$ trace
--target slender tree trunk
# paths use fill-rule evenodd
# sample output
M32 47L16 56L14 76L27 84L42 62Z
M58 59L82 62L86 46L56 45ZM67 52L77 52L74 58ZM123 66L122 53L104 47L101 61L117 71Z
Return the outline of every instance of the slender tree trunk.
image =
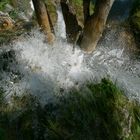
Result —
M84 19L84 23L87 21L90 16L90 0L83 0L83 5Z
M32 0L33 2L34 7L37 19L40 26L45 34L46 36L47 34L47 39L48 43L52 43L54 40L54 34L53 34L51 29L51 25L49 21L49 17L47 11L45 3L43 0Z
M95 11L93 15L88 19L87 20L85 23L84 31L83 36L81 43L81 48L85 51L90 53L95 50L95 48L98 42L102 35L106 22L108 15L114 1L115 0L96 0L95 9Z
M72 43L76 43L75 42L77 39L77 35L78 35L80 30L82 29L78 24L78 23L74 9L70 6L69 2L66 1L68 0L61 0L60 5L61 3L62 11L66 27L66 31L67 37L68 42Z

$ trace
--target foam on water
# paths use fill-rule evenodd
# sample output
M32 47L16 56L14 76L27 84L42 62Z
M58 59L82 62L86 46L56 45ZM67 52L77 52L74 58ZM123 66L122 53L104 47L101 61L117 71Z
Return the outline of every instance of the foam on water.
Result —
M34 11L34 8L32 0L30 0L30 4L33 11Z
M45 43L44 42L44 36L38 31L32 31L31 35L26 37L21 41L16 42L11 48L14 49L16 56L16 60L13 61L10 66L10 71L4 71L1 74L2 79L0 84L5 90L7 95L10 95L16 93L18 94L29 93L33 94L40 98L43 103L53 98L53 95L59 95L61 90L67 91L73 87L77 88L82 85L88 81L99 82L103 77L108 77L122 89L123 89L128 96L139 100L140 94L140 62L137 60L130 60L130 57L124 53L124 49L118 48L109 48L98 47L93 54L89 55L84 54L81 50L76 48L75 52L73 53L72 45L59 39L51 46ZM20 79L19 76L17 73L20 73Z
M49 101L53 94L59 94L60 89L67 90L77 84L77 86L83 84L86 80L90 80L90 72L89 68L85 65L83 60L84 58L84 54L78 49L75 50L75 53L73 53L73 49L71 45L63 41L63 43L59 38L54 44L50 46L45 43L44 42L44 36L38 31L33 31L30 36L28 36L21 41L17 42L13 45L13 48L16 54L16 60L11 66L11 71L13 72L4 72L3 70L3 79L0 84L4 86L3 87L7 94L15 93L20 94L27 92L31 93L38 96L43 99L49 99ZM17 76L11 73L16 73L17 73L19 72L22 78L17 81L19 82L14 82L14 80L13 76Z

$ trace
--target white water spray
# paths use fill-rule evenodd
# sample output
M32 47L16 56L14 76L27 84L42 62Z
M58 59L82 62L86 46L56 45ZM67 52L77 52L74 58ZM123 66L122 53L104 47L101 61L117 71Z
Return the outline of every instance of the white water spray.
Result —
M58 5L57 10L57 23L55 29L55 33L58 38L60 37L64 39L66 39L66 32L64 20L62 13L62 11L60 5Z
M30 2L30 3L32 10L33 12L34 10L34 8L32 0Z
M88 55L84 54L81 50L76 48L73 54L73 47L65 41L59 38L54 43L52 46L44 43L44 35L39 32L35 30L29 36L23 37L22 41L17 41L13 46L9 46L6 51L14 50L15 54L15 60L8 60L9 62L8 70L1 70L0 79L1 77L0 85L5 91L5 93L8 97L13 94L17 94L30 93L38 97L44 103L53 100L54 95L58 95L62 94L61 92L62 88L65 93L73 87L76 88L84 84L88 81L95 82L100 82L101 78L108 77L121 88L125 92L128 97L136 99L140 101L140 60L131 60L130 56L125 54L125 50L119 46L116 42L106 39L106 43L111 45L111 47L107 47L101 46L97 48L93 54ZM57 21L58 35L65 39L65 29L62 22L62 14L58 12L58 23ZM1 53L5 52L5 50L1 49ZM7 57L6 60L2 60L7 62Z
M85 82L86 81L91 79L91 72L87 66L83 63L84 55L81 51L77 49L73 54L73 49L71 45L63 41L59 40L56 41L53 46L50 46L44 43L44 36L38 31L33 31L31 36L26 38L24 38L24 40L17 42L14 44L13 48L16 53L16 61L18 62L14 62L13 67L11 67L11 71L16 71L12 73L17 73L17 71L22 74L21 79L17 80L19 82L14 82L14 78L12 77L11 72L5 73L7 72L3 72L2 76L3 80L1 81L0 86L1 84L8 95L15 93L20 94L27 92L28 92L37 96L43 100L44 102L47 100L51 100L49 99L54 97L52 96L55 94L59 95L60 88L66 91L75 86L75 85L79 86ZM12 74L15 76L17 75Z

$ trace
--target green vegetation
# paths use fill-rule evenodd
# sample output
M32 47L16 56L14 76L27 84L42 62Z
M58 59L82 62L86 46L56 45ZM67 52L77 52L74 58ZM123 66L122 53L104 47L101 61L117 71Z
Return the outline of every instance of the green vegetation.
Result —
M78 20L80 23L81 24L83 24L84 19L83 14L83 10L82 6L83 4L82 0L70 0L71 5L72 3L72 8L73 6Z
M139 140L140 136L140 109L139 104L135 101L130 101L111 81L107 79L103 79L99 84L88 83L87 85L78 90L77 89L73 89L63 96L56 98L55 102L47 103L44 107L37 98L32 95L28 94L22 95L13 95L10 101L11 102L7 102L3 89L0 89L0 140L95 140ZM134 32L137 37L140 36L140 1L136 0L133 8L131 14L130 22ZM10 31L1 32L0 37L0 45L11 40L15 37L19 36L27 31L21 28ZM83 17L82 0L72 0L70 1L74 8L76 12L78 20L83 24ZM51 0L48 0L47 3L49 13L54 25L56 22L57 16L56 11L56 7L52 5ZM8 70L8 62L3 59L8 55L3 54L3 56L0 56L1 62L1 66L4 71ZM0 4L0 10L3 10L5 5L10 1L8 0L3 0ZM17 15L17 10L10 12L10 16L16 19ZM93 12L94 7L95 6L91 5L90 11ZM24 23L20 24L20 26Z
M0 11L4 11L5 9L6 4L11 4L11 0L1 0L0 3ZM11 18L15 20L17 20L18 16L18 12L17 9L14 9L12 10L8 13ZM7 11L6 10L6 12L7 12Z
M70 2L72 5L72 7L74 7L76 14L78 20L80 25L82 25L84 22L83 7L83 0L70 0ZM94 5L91 1L90 8L90 14L93 14L94 10Z
M7 30L0 33L0 45L7 44L9 44L11 41L19 36L24 33L23 30Z
M9 1L11 0L1 0L0 3L0 11L4 10L5 9L5 5L11 2Z
M1 140L14 140L19 139L34 140L32 139L41 140L94 140L92 139L101 140L121 140L139 140L140 134L140 109L138 104L128 100L116 86L109 80L104 79L98 84L89 84L80 90L76 90L74 89L65 96L58 97L56 102L46 104L45 106L42 106L36 98L30 95L14 96L13 97L10 104L5 102L1 89L0 104L1 102L0 113L0 136Z
M57 20L57 18L56 7L53 5L51 0L45 0L46 4L47 4L48 12L50 15L51 20L53 25L55 25Z
M131 13L130 18L130 24L133 31L137 40L137 42L138 40L140 44L140 1L139 0L135 0L134 3Z

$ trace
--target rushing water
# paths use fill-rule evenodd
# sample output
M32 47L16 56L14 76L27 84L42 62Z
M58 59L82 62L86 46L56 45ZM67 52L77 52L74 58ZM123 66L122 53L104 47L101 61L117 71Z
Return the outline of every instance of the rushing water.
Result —
M66 35L65 26L64 19L62 13L62 11L60 5L58 5L57 12L57 23L55 29L55 33L57 37L57 38L61 38L66 39Z
M3 46L0 51L1 57L0 61L1 65L0 70L1 70L0 77L0 85L4 90L7 98L14 94L19 94L30 93L38 97L44 103L53 99L54 95L58 95L62 94L62 89L65 93L73 87L77 88L83 85L88 81L95 82L100 82L101 79L105 77L109 77L113 82L125 92L128 97L140 100L140 61L137 59L131 59L131 55L125 52L124 42L118 42L121 44L119 45L111 38L115 38L114 32L110 32L110 33L105 40L106 42L101 43L97 48L92 54L88 55L83 52L77 47L74 53L72 45L67 43L64 39L66 37L64 32L65 32L64 24L62 15L60 11L57 11L58 15L58 23L56 27L58 32L61 37L57 37L56 41L51 46L45 43L44 42L44 35L38 31L34 30L28 35L24 36L21 40L17 41L11 45L7 46ZM111 44L109 45L103 45L105 44Z

